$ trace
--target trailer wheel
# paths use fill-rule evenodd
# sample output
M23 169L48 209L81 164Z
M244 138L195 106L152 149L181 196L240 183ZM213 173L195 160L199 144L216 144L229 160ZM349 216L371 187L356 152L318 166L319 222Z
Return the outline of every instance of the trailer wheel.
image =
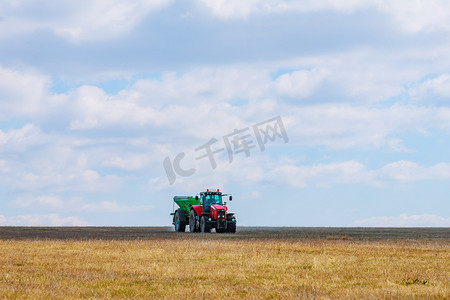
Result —
M175 219L174 223L175 227L175 231L180 232L185 232L186 224L184 221L181 221L180 214L178 210L177 210L175 214Z
M200 225L200 229L202 233L210 232L211 230L210 226L209 225L206 221L205 215L201 217Z
M199 230L199 229L196 225L196 216L197 218L196 212L192 209L190 213L189 222L190 232L198 232Z

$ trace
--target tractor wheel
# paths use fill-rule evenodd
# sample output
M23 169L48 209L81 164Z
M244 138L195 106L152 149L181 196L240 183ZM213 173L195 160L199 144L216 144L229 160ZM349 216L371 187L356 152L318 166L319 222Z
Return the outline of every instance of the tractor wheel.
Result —
M194 210L192 209L190 213L189 223L190 231L191 232L198 232L199 230L199 229L196 225L196 216L197 216Z
M175 231L180 232L185 232L186 223L180 220L180 215L178 209L175 214L175 222L174 220L175 226Z
M229 233L235 233L236 231L236 223L228 223L227 226L226 232Z
M216 233L224 233L225 231L226 230L222 228L218 229L216 227Z
M206 217L204 216L201 217L200 225L200 229L202 233L210 232L211 230L210 226L209 225L206 221Z

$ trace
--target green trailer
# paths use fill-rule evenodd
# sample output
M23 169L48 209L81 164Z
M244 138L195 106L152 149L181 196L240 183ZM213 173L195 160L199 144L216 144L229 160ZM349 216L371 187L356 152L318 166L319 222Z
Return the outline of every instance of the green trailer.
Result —
M198 205L199 203L198 197L194 197L190 196L174 196L173 201L179 206L171 215L173 215L173 222L176 231L181 232L185 232L186 225L190 224L189 223L189 216L192 205Z

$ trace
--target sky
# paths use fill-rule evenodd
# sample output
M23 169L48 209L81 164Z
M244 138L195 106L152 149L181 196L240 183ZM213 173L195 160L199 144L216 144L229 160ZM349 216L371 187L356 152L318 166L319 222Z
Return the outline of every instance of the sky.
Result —
M103 0L27 1L0 1L0 225L47 226L170 226L174 195L194 195L209 188L234 195L228 210L235 212L238 226L417 226L450 227L450 5L448 1L326 0L304 1L282 0L186 0L109 1Z

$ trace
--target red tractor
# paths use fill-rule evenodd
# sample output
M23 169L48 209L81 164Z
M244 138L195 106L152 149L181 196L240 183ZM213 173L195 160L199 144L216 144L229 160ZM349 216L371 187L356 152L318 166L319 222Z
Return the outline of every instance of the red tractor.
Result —
M222 196L228 196L230 201L232 201L232 195L223 194L218 190L213 190L207 189L206 192L202 192L198 195L194 197L184 196L175 196L174 201L179 207L173 214L173 222L176 231L184 232L187 224L190 228L190 232L210 232L214 227L217 233L236 233L236 219L233 213L228 213L228 209L226 205L222 200Z

